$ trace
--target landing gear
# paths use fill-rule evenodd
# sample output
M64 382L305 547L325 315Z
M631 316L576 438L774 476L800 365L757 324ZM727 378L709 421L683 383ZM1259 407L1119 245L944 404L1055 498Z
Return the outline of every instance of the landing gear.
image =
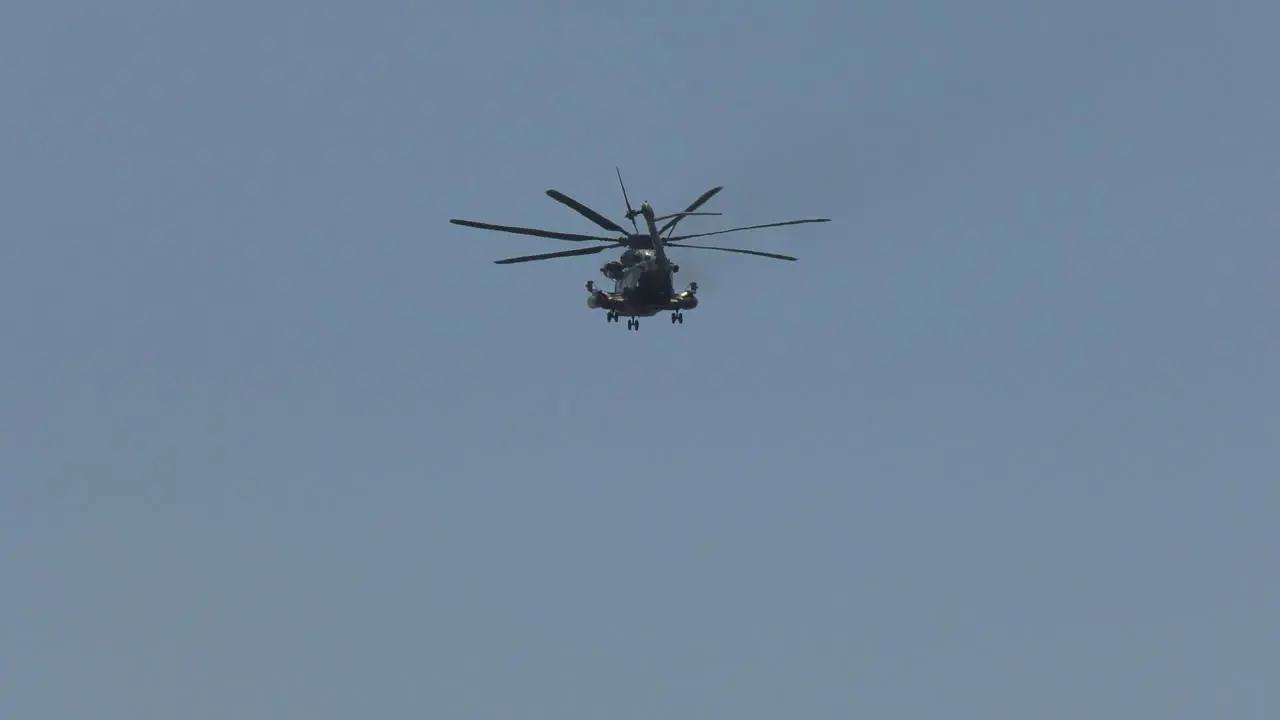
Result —
M678 311L672 313L671 318L672 324L678 323L683 324L683 313Z
M627 326L628 330L638 330L639 324L639 318L632 318L627 321Z
M617 321L618 317L616 313L612 311L608 311L606 314L606 322L613 322Z
M586 282L586 290L589 292L594 292L595 290L594 282L590 280Z

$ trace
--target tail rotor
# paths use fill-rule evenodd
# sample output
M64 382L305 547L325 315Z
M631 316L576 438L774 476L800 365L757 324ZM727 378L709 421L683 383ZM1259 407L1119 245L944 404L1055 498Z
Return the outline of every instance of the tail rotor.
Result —
M626 217L631 221L636 234L639 234L638 225L635 219L639 212L631 207L620 172L620 168L616 166L615 168L619 181L622 192L627 209Z

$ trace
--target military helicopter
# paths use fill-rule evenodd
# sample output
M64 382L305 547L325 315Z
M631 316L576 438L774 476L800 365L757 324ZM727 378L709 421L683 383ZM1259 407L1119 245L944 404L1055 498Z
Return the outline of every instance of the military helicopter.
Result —
M588 308L606 310L606 322L615 322L626 316L628 330L638 330L641 317L650 317L664 311L671 311L671 323L683 323L683 311L697 307L697 283L692 281L684 291L676 292L673 277L679 270L666 251L669 247L723 251L790 261L797 261L797 257L744 249L684 244L684 240L747 230L807 223L830 222L829 218L802 219L677 236L671 234L679 221L688 216L722 214L696 211L724 187L714 187L702 194L683 211L658 217L647 200L637 210L631 206L619 169L616 170L627 210L626 218L632 222L634 232L630 232L582 203L554 189L545 191L548 196L566 205L603 228L621 234L618 238L551 231L452 218L449 223L483 229L579 242L600 241L611 244L496 260L495 264L509 264L564 257L592 255L617 246L626 248L619 259L607 262L600 269L601 273L613 282L613 291L600 290L591 280L586 283ZM635 220L639 216L644 216L647 231L641 233Z

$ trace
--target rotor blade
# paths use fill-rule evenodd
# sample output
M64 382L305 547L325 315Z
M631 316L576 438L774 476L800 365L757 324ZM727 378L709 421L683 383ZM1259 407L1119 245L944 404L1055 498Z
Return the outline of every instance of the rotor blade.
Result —
M705 192L684 210L685 213L691 213L704 204L722 190L724 186L717 186ZM670 220L659 229L659 235L674 228L683 216L679 215Z
M569 233L556 232L529 228L499 225L466 220L451 219L450 223L458 225L505 232L572 241L601 241L616 242L616 238Z
M830 218L821 218L817 219L805 219L734 228L718 231L671 237L666 240L669 242L674 242L686 239L700 237L716 235L746 230L808 223L825 222L829 222Z
M508 264L555 258L588 255L594 254L619 245L615 245L609 246L602 246L582 248L573 250L563 251L541 254L517 257L495 261L495 264Z
M636 234L638 234L638 225L635 219L635 215L631 206L629 200L620 172L620 168L616 167L615 166L616 171L624 198L624 202L627 208L627 216L632 223Z
M556 190L546 190L547 195L573 209L605 229L614 231L626 235L626 231L620 226L579 202Z
M654 218L656 221L687 216L718 216L723 215L723 213L715 212L680 212Z
M798 259L792 256L741 249L706 246L690 245L681 245L668 246L671 248L706 249L760 256L776 259L792 261L797 261Z

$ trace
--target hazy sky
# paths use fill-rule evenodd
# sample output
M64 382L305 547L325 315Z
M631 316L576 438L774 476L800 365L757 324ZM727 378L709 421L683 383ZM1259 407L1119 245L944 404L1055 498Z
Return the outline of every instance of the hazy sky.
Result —
M1279 332L1280 53L1276 2L458 2L119 2L8 2L0 12L0 618L0 715L6 718L494 718L1065 718L1280 718L1280 336ZM543 195L554 187L622 221L617 165L633 199L675 212L714 184L726 187L684 231L820 216L833 221L708 239L799 256L797 263L701 251L678 252L679 282L699 281L701 303L679 326L654 316L635 333L587 308L584 285L610 255L499 267L492 260L572 245L451 226L452 217L592 233L593 224Z

